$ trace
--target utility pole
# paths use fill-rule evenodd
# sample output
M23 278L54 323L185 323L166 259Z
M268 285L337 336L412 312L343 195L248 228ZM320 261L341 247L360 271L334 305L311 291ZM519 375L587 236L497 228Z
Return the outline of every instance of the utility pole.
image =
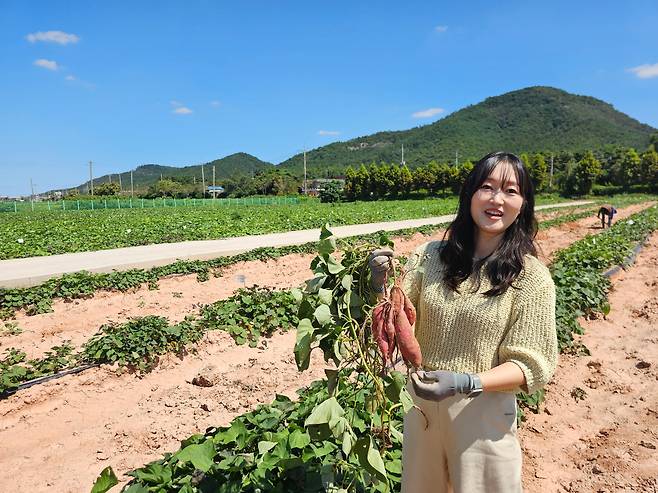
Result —
M212 177L213 183L213 201L216 197L216 191L215 172L215 167L213 164L212 170L213 174L212 172L213 179Z
M130 173L130 177L131 193L131 198L135 197L134 196L133 176L133 171L131 169Z
M35 197L34 189L34 185L33 180L34 179L30 178L31 197L31 199L32 203L33 202Z
M94 189L93 174L92 161L89 161L89 166L90 186L90 195L93 196L94 194Z
M205 180L204 167L202 164L201 168L202 178L202 198L205 198L206 189Z
M552 189L553 174L554 168L554 157L552 153L551 155L551 163L550 172L549 185L549 189Z
M406 163L405 164L404 153L404 146L402 143L401 148L401 164L403 167Z
M304 171L304 181L303 186L304 190L304 194L307 195L307 167L306 154L306 150L304 149L303 157Z
M120 190L120 195L122 192L122 184L121 173L118 174Z
M458 151L456 151L455 154L455 167L459 166L458 165Z
M112 174L110 174L112 173L108 174L108 183L112 183Z

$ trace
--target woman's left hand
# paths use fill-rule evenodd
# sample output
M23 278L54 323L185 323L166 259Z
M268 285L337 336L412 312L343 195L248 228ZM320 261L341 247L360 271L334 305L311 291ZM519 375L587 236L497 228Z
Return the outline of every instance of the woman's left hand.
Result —
M414 390L417 396L425 400L436 401L440 401L448 397L453 396L459 393L470 394L475 388L475 383L472 375L465 373L459 373L441 370L429 371L424 371L420 370L411 374L411 379Z

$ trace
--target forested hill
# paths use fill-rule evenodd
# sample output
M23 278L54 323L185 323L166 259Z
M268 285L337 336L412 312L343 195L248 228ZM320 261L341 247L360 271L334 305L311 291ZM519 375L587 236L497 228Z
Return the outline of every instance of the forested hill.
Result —
M215 177L218 184L225 178L236 178L243 175L249 175L265 169L273 169L273 164L261 160L247 153L237 153L204 164L184 167L178 167L148 164L137 167L133 172L133 181L135 189L144 189L158 181L161 176L178 179L183 181L196 179L200 184L201 178L201 166L203 166L207 185L212 184L212 168L215 167ZM102 183L112 182L119 183L119 174L113 174L93 178L95 186ZM120 173L122 187L125 191L130 189L130 171ZM88 182L77 187L80 192L87 192Z
M433 159L440 161L452 161L457 150L461 161L465 159L476 159L493 150L506 150L518 153L549 150L562 151L596 150L610 144L643 149L648 146L650 133L658 131L614 109L612 105L592 97L575 95L559 89L538 86L527 88L488 98L482 102L459 110L431 124L407 130L382 132L344 142L338 142L307 152L307 167L313 175L324 176L330 173L340 173L346 166L372 162L400 162L400 145L404 144L405 160L410 166L423 165ZM299 173L304 165L300 154L283 162L278 166Z

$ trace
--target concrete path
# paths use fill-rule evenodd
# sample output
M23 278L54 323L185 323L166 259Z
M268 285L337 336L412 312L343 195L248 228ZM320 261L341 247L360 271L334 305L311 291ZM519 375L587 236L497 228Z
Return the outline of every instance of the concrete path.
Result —
M220 239L149 245L106 250L7 260L0 261L0 286L5 288L34 286L50 278L84 270L97 273L136 268L147 268L169 264L179 260L204 260L224 256L234 255L262 247L278 247L302 244L319 240L320 229L306 230ZM444 224L452 221L455 215L446 215L437 217L346 226L337 226L330 228L337 237L345 237L368 234L380 231L392 231L423 226ZM536 210L573 206L591 203L593 201L573 201L536 207Z

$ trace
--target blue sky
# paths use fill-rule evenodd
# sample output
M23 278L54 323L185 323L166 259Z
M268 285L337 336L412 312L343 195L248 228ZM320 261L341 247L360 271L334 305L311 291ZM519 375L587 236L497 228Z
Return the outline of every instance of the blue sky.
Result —
M658 128L658 4L655 0L603 1L482 1L458 2L438 1L305 2L143 1L60 1L0 0L0 195L28 194L30 177L34 177L37 191L78 185L87 179L87 162L93 159L96 175L129 170L141 164L154 163L179 166L197 164L242 151L277 164L302 150L383 130L405 129L428 123L484 98L533 85L546 85L602 99L640 121Z

